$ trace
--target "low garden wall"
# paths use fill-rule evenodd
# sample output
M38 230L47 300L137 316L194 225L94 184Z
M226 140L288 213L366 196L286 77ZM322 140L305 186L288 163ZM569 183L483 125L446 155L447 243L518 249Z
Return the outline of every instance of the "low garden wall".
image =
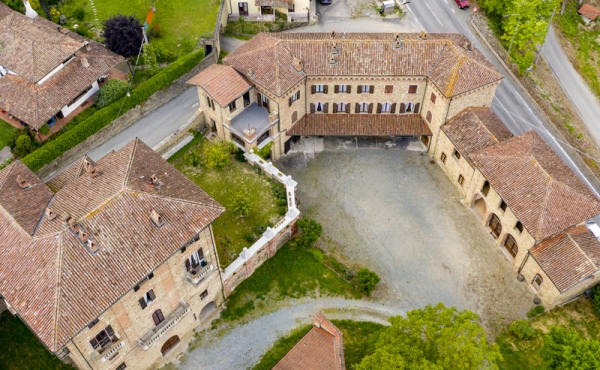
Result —
M228 266L223 273L223 278L225 289L225 295L229 296L238 285L247 278L265 261L274 255L281 246L282 246L296 234L297 230L296 223L300 216L300 212L296 206L295 195L295 191L297 184L291 177L282 173L270 162L264 160L254 153L250 152L243 155L250 164L258 166L262 169L265 175L283 184L286 188L288 209L283 219L274 226L268 228L265 232L250 248L246 248L240 253L239 257Z

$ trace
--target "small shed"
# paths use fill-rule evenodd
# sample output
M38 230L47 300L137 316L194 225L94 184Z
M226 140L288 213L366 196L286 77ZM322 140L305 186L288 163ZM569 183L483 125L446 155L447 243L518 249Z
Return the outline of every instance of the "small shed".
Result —
M390 14L394 12L395 6L396 5L394 1L395 0L384 0L382 10L383 8L383 13L388 14Z
M589 4L584 4L578 11L585 24L589 26L591 22L593 22L600 13L600 11L596 8Z

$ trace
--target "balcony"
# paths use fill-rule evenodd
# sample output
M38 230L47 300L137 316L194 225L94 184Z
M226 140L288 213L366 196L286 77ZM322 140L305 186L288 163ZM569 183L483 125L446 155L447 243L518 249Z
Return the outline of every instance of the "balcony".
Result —
M165 319L165 320L151 330L139 339L138 343L144 350L148 350L151 346L163 336L180 321L184 316L188 314L191 310L188 304L182 301L179 306L169 315Z
M116 340L110 347L105 349L103 352L104 354L101 359L101 362L105 362L110 360L117 356L118 354L119 349L123 348L126 344L125 341L116 342Z
M197 285L205 279L213 269L213 265L209 263L204 260L201 261L205 263L204 266L202 263L194 268L186 272L186 277L188 281L196 285Z

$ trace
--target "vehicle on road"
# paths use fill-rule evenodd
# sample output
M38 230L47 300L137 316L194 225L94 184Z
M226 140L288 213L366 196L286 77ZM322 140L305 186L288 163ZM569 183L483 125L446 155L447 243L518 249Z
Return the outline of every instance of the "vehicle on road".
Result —
M468 0L455 0L460 9L467 9L469 7L469 3Z

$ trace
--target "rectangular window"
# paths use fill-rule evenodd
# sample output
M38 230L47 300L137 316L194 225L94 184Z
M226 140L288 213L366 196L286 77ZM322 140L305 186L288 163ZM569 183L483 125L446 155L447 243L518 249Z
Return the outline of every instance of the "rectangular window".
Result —
M339 113L345 113L347 108L347 104L345 102L341 102L337 104L337 108L336 112Z
M295 5L293 4L289 4L288 7L288 12L292 12L291 13L295 12Z
M200 298L201 300L207 297L208 296L208 292L209 291L205 290L200 294Z
M156 298L155 294L151 288L142 298L141 297L138 301L142 309L144 309L151 303L155 300L156 300Z
M245 148L245 144L243 140L238 136L234 134L231 134L231 139L243 148Z
M156 326L157 326L162 322L164 321L164 316L161 310L159 309L157 309L152 315L153 320Z
M101 354L105 349L107 347L111 344L113 340L116 340L114 331L109 324L104 330L102 330L92 339L90 341L91 346L95 349Z
M96 317L93 321L88 324L88 328L90 328L90 329L94 326L99 322L99 319L97 318Z
M458 182L461 186L461 188L464 184L464 177L461 175L459 175L458 180Z
M315 85L315 93L323 93L324 91L324 85Z
M416 85L410 85L408 89L408 93L410 94L414 94L418 92L417 91L418 86Z
M455 149L453 152L454 157L458 160L460 160L461 156L461 154Z
M359 88L360 92L364 94L367 93L373 93L374 91L374 86L372 85L360 85Z
M392 85L386 85L384 91L386 93L393 93L393 90L394 86Z
M199 267L203 267L206 266L207 262L205 261L202 248L201 248L191 254L185 261L186 270L192 273L196 273L196 269Z
M481 194L482 192L483 196L487 196L489 194L490 186L489 182L486 180L483 185L481 189Z
M542 277L538 274L536 274L532 282L532 284L536 290L539 290L543 282L543 281Z
M67 107L69 107L74 104L88 92L94 87L91 85L88 87L76 97L70 102L67 105Z
M446 162L447 157L445 153L442 152L440 158L440 160L443 161L441 162L445 164Z
M432 91L430 99L433 104L435 104L436 100L436 96Z
M515 227L521 234L523 231L523 224L519 221L518 220L515 226Z
M502 200L499 207L503 210L501 211L506 211L507 207L507 204Z
M492 213L492 216L488 225L490 227L492 234L495 238L499 237L502 231L502 226L500 221L496 215Z
M289 106L291 106L295 101L299 100L300 96L300 91L297 91L297 92L291 95L289 99Z
M348 93L348 85L336 85L336 87L337 93Z
M234 101L229 104L229 109L230 113L235 111L236 109L236 102Z

